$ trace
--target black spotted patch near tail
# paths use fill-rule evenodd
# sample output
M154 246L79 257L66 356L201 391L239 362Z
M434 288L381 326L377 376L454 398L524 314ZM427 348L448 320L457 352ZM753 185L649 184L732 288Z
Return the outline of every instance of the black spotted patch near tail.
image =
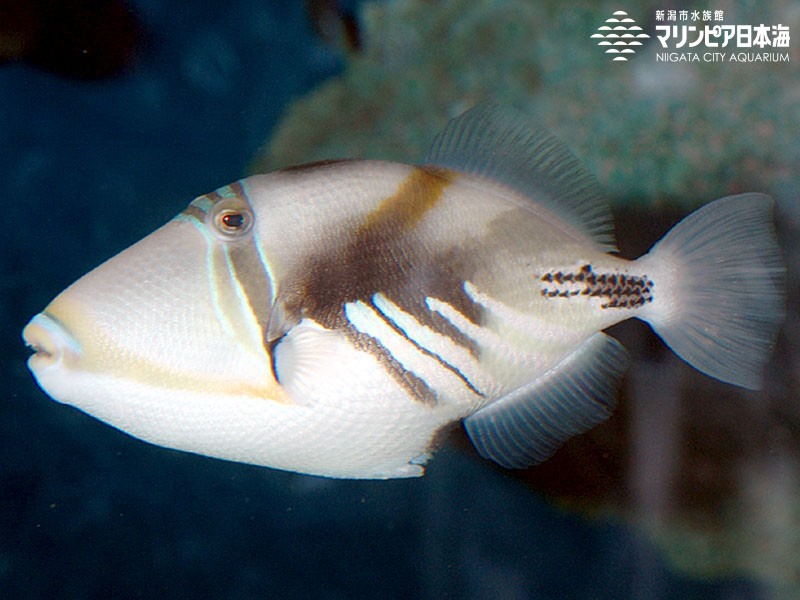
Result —
M548 298L570 298L580 296L587 296L593 298L600 298L604 301L600 305L601 309L618 308L636 308L653 301L653 282L646 274L636 275L619 272L595 272L591 264L584 264L577 270L550 270L539 277L542 283L541 296Z

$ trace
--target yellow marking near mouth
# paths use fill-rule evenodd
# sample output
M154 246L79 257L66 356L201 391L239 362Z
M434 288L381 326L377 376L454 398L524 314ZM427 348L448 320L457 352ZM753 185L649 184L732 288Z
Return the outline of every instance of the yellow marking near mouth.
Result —
M81 309L78 302L73 302L63 296L57 297L44 311L63 324L71 332L81 332L80 341L81 350L79 354L70 352L65 355L63 363L66 368L76 371L97 373L116 376L167 390L177 390L229 396L243 396L290 405L294 403L273 376L270 367L270 359L268 354L264 361L263 375L259 381L244 381L234 378L226 378L223 374L211 372L183 372L169 368L118 345L99 328L90 315Z

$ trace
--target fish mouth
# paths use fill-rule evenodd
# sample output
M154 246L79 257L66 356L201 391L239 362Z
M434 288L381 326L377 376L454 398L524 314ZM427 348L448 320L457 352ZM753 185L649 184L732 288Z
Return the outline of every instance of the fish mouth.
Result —
M33 318L23 330L22 337L28 347L35 352L28 358L28 365L33 370L51 367L61 364L67 355L76 355L80 353L80 347L76 339L62 323L52 316L46 313L40 313Z

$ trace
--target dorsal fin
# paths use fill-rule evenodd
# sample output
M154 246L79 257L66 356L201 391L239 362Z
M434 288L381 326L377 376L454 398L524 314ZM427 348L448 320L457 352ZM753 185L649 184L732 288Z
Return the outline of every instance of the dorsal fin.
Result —
M450 121L443 131L438 134L425 158L425 163L436 165L492 179L510 186L559 216L588 237L603 251L615 251L611 214L596 180L564 144L542 127L537 125L520 113L493 105L478 105Z

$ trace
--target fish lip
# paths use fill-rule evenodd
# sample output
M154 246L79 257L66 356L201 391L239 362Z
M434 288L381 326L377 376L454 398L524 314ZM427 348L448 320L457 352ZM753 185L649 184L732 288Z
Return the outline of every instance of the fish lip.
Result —
M33 370L52 367L62 363L65 356L69 354L80 354L80 347L77 341L68 329L57 319L51 315L44 312L37 315L27 324L22 333L22 337L27 347L33 350L33 354L28 358L28 366Z

